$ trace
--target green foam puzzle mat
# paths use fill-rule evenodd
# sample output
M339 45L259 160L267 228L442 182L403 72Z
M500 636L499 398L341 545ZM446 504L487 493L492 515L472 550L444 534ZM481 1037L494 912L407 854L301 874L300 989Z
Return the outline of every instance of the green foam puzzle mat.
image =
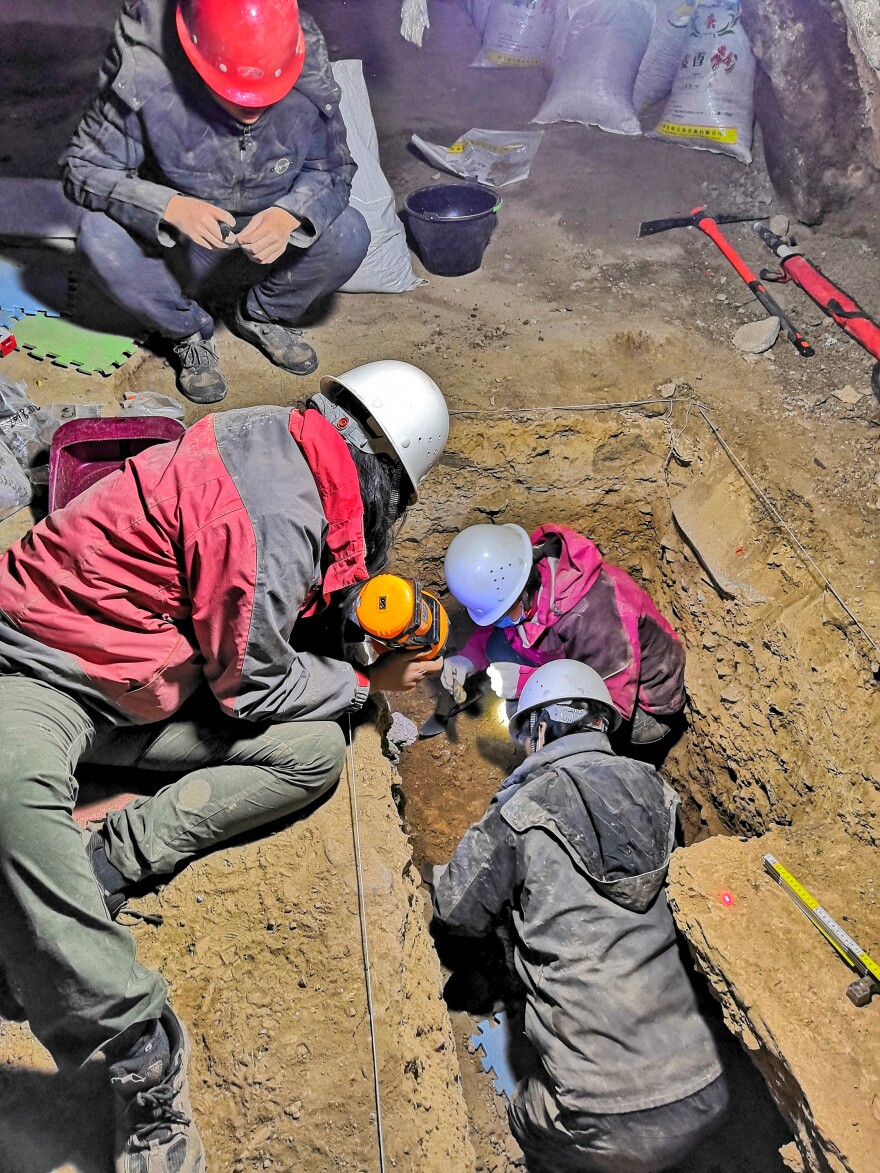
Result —
M15 334L18 345L36 358L47 359L62 367L75 367L83 374L99 373L108 376L136 352L137 344L132 338L89 330L62 318L49 318L43 314L21 319L15 326Z

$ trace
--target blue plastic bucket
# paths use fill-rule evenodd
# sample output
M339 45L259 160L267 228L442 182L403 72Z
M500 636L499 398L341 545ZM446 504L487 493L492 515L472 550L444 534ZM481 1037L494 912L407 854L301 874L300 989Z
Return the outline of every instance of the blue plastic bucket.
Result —
M443 276L459 276L478 270L496 222L496 215L502 203L501 197L491 189L472 183L440 184L418 189L406 195L404 202L410 232L422 262L429 272Z

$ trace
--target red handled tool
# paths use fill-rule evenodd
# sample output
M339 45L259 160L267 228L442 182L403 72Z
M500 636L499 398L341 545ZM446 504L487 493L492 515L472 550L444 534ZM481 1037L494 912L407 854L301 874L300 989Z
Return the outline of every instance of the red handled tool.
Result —
M774 273L762 269L761 278L773 282L792 282L800 287L819 307L876 359L880 359L880 324L857 303L851 296L825 276L820 269L778 235L761 223L753 223L753 229L781 261L781 271ZM873 368L872 383L875 391L880 397L880 361Z
M720 230L717 222L732 223L744 218L737 215L726 215L713 219L701 206L692 210L688 217L649 222L640 225L639 238L674 227L696 226L713 241L767 311L778 319L789 340L802 357L811 357L815 352L788 317L783 309L771 296L757 275L753 273Z

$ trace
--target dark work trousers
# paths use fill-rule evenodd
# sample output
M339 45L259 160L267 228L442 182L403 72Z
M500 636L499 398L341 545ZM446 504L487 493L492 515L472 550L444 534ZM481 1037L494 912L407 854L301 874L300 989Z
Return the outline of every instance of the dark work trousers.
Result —
M720 1076L704 1088L685 1098L655 1108L619 1114L568 1114L561 1112L543 1070L537 1070L517 1084L508 1111L510 1125L527 1158L529 1173L661 1173L675 1165L718 1127L727 1112L729 1097L725 1076Z
M122 778L130 767L178 774L178 778L106 817L107 857L129 882L167 874L195 855L234 836L290 815L314 802L334 784L342 769L345 745L339 726L332 722L253 723L225 717L214 702L203 707L197 697L169 721L147 725L114 727L69 695L28 677L0 675L0 969L3 973L0 991L18 1001L33 1031L63 1071L78 1067L98 1050L131 1038L131 1030L160 1016L165 1000L165 980L137 962L133 935L108 915L72 813L78 790L73 770L82 761L117 767Z
M244 314L253 320L295 325L314 301L340 288L355 272L366 254L371 237L364 218L349 205L307 249L291 244L277 261L265 266L249 260L240 249L210 250L185 239L170 248L144 241L101 212L86 213L79 232L78 250L88 261L95 277L108 296L151 330L177 341L197 333L209 338L213 332L213 317L200 303L205 300L231 301L244 294ZM239 232L249 223L250 217L237 218L234 231Z

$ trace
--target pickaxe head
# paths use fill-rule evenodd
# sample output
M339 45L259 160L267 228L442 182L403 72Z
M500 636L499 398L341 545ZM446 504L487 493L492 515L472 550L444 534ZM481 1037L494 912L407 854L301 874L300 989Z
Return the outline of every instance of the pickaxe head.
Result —
M638 237L640 238L671 229L696 226L700 220L711 219L717 224L726 224L767 219L760 212L738 213L725 213L710 217L705 208L701 206L692 210L689 215L684 217L662 219L642 223L639 228Z

